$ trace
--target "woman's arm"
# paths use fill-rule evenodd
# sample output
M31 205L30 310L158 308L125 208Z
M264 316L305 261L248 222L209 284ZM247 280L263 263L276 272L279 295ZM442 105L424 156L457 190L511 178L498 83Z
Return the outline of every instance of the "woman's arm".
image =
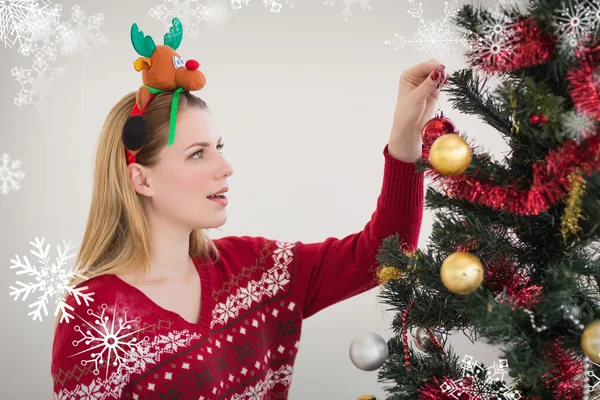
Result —
M329 306L368 290L377 285L376 272L376 256L383 239L396 234L407 249L413 249L417 247L423 212L424 177L422 172L417 172L414 164L395 159L388 152L388 146L384 147L384 173L382 189L377 201L377 207L370 220L361 231L339 239L331 237L320 243L297 243L294 290L303 290L305 294L303 309L306 318Z
M376 210L362 231L340 239L330 238L320 243L297 243L297 263L301 285L306 285L303 309L305 318L326 307L370 289L377 285L376 274L376 256L383 240L397 233L402 245L406 250L414 250L417 246L423 214L424 173L417 172L414 164L422 155L422 131L425 124L433 117L440 90L447 79L444 66L434 59L411 67L402 73L399 84L398 95L389 142L383 152L385 159L383 183Z

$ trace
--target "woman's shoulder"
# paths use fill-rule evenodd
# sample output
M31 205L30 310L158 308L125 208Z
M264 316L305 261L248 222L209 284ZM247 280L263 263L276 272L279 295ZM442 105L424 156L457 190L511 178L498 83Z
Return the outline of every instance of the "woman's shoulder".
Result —
M51 373L53 377L56 391L61 393L59 398L77 398L87 390L109 391L122 386L126 379L116 379L121 375L125 376L139 369L152 358L158 345L163 342L168 343L168 333L174 329L170 321L163 318L139 292L115 275L109 274L90 278L74 287L81 292L77 295L71 294L65 301L66 318L60 318L55 329L52 351ZM82 293L86 293L88 297L84 298ZM193 338L189 334L185 337Z
M115 275L111 274L105 274L99 276L91 277L84 280L73 287L69 288L67 296L62 299L61 315L59 323L68 323L73 322L77 323L94 321L99 318L104 319L110 312L106 310L115 309L135 310L136 313L147 313L148 307L144 306L143 301L133 288Z

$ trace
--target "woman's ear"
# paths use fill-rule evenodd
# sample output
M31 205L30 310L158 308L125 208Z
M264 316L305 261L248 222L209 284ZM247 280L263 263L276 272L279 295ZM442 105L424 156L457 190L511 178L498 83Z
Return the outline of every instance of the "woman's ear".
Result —
M147 197L153 197L154 193L150 183L150 177L147 170L144 167L137 163L132 163L128 165L128 175L131 183L134 189L137 193Z

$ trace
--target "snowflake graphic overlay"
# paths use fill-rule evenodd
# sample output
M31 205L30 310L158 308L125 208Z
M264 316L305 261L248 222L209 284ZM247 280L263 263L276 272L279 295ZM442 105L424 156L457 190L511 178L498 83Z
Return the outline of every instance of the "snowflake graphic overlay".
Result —
M95 47L109 43L107 37L99 30L104 20L104 15L101 13L97 13L91 16L86 16L79 4L72 7L71 16L71 20L58 24L56 31L59 35L60 49L62 55L68 55L89 50Z
M580 114L573 110L572 110L567 112L563 122L564 130L567 136L581 143L582 140L587 138L595 133L596 126L594 117L584 114Z
M231 0L232 8L235 9L240 9L244 6L247 6L251 0Z
M13 48L16 42L19 45L18 52L23 53L26 46L36 31L44 27L47 23L55 20L60 14L61 9L60 5L52 5L48 0L5 0L0 7L0 40L4 43L5 47Z
M59 55L68 56L80 52L86 51L98 46L108 43L107 37L99 31L104 19L103 13L97 13L89 17L85 15L82 9L79 5L72 6L70 20L63 22L59 20L47 24L33 35L32 39L25 47L23 54L28 56L32 55L43 54L45 62L54 61Z
M333 6L338 1L344 4L344 8L341 14L347 22L352 14L351 5L356 4L360 5L363 10L371 10L372 8L369 0L325 0L325 5Z
M165 0L164 4L154 7L149 10L149 16L164 23L167 30L172 26L172 21L175 17L179 18L185 29L184 35L193 39L200 39L199 27L201 23L211 20L215 15L215 9L209 6L202 4L197 0Z
M204 21L207 25L215 27L224 25L232 16L229 7L225 4L227 0L210 0L207 6L209 10L207 13L211 17Z
M10 269L18 269L17 275L25 274L36 279L34 283L24 283L20 281L15 281L18 287L10 286L11 294L16 302L22 294L24 302L30 294L41 290L39 298L28 306L33 309L28 315L33 317L33 320L42 320L42 314L48 317L48 310L49 298L55 297L56 306L54 316L56 317L61 310L62 314L59 322L68 321L75 317L68 311L73 311L73 307L67 304L64 299L66 293L71 294L79 305L82 301L88 306L93 301L92 297L93 293L85 292L89 287L74 287L68 283L75 276L87 279L71 269L67 273L63 265L76 254L68 254L73 248L70 242L63 241L63 249L58 245L56 246L58 255L54 263L50 264L49 251L50 245L44 246L45 238L39 239L35 237L35 242L29 242L34 248L29 251L38 259L40 265L39 269L30 263L27 256L23 256L23 262L17 254L16 259L12 259Z
M511 64L513 61L518 49L519 43L518 25L512 18L505 14L501 7L490 13L490 20L483 25L481 34L477 35L477 39L470 42L471 48L471 58L482 60L484 65L491 66L496 66L502 64Z
M81 360L83 366L93 362L95 367L93 374L99 375L99 367L106 363L106 375L104 379L108 379L109 370L111 365L116 368L114 376L118 378L123 370L131 374L136 368L137 359L144 360L148 347L149 337L145 336L141 341L132 336L146 328L132 330L132 323L140 323L142 318L127 319L128 307L123 308L124 317L117 318L116 305L111 319L105 314L108 306L102 303L100 316L88 308L87 314L94 317L94 325L78 315L77 316L90 327L85 331L78 325L73 329L82 335L81 339L72 341L75 347L83 343L88 347L84 350L71 356L76 356L88 352L90 358Z
M52 63L61 55L71 55L107 43L106 37L98 31L103 19L103 14L96 14L91 17L86 17L82 11L81 7L76 5L72 8L70 20L65 22L58 20L47 23L33 34L30 41L24 45L22 51L23 55L32 57L32 64L31 68L16 67L11 69L12 76L20 83L21 89L14 99L14 104L18 106L34 105L41 118L47 115L48 96L51 92L58 79L65 76L66 68L62 67L55 68Z
M34 105L39 116L43 118L47 116L48 96L55 81L64 75L66 69L62 67L58 68L51 68L46 60L46 55L41 51L36 53L32 59L32 65L30 68L16 67L11 69L11 73L15 80L20 83L21 88L14 99L14 104L18 106Z
M591 400L595 400L600 399L599 384L600 386L600 378L591 368L591 364L595 367L600 367L600 364L597 363L591 360L587 357L584 357L584 364L583 377L584 381L583 390L583 400L590 400L590 394L594 396Z
M279 13L283 7L282 3L284 0L280 0L279 2L275 0L261 0L266 8L270 7L270 12ZM232 8L235 9L241 9L245 5L247 6L251 0L231 0ZM291 6L289 7L294 8L295 0L285 0L285 3L285 4Z
M384 41L385 44L393 46L395 51L403 47L409 43L413 45L415 49L432 57L445 57L453 53L451 50L454 43L461 43L466 44L465 35L459 36L452 32L450 25L450 19L455 16L458 10L458 0L454 0L445 3L444 11L445 15L444 19L430 20L424 19L422 15L423 11L422 2L415 3L415 0L407 0L413 9L406 10L411 16L419 20L419 25L416 32L411 39L407 39L400 35L394 34L394 39Z
M442 392L446 393L455 399L468 400L516 400L522 397L520 393L508 388L503 380L508 367L507 360L503 359L486 369L477 363L473 361L473 357L466 355L461 363L462 375L460 378L453 380L446 380L441 386Z
M3 194L7 194L11 189L15 191L20 190L20 183L19 181L25 178L25 173L20 170L21 165L20 160L16 159L11 160L8 154L5 153L0 156L0 192Z
M600 5L593 1L588 1L587 4L567 2L562 1L560 10L558 9L554 18L553 25L556 29L558 37L559 47L566 57L573 57L577 48L591 35L594 35L600 26Z

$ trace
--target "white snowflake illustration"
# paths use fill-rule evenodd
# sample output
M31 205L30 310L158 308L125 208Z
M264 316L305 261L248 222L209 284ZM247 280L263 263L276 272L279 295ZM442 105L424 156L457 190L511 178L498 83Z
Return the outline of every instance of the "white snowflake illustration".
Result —
M0 6L0 40L4 43L5 47L13 48L14 44L18 44L18 52L23 53L25 47L37 30L41 29L50 22L58 18L61 10L61 6L52 4L47 0L4 0Z
M20 170L21 166L20 160L16 159L11 159L8 154L5 153L0 156L0 192L3 194L8 194L10 190L18 191L21 188L19 181L25 179L25 173Z
M231 0L232 8L235 9L240 9L245 5L247 6L251 0Z
M163 4L153 7L149 10L149 16L164 23L166 31L171 27L173 18L178 17L184 28L184 37L188 37L194 39L200 39L200 33L199 29L201 23L208 21L215 15L215 9L201 3L197 0L166 0Z
M504 359L485 369L479 364L473 361L473 357L466 355L463 359L460 366L462 371L461 377L457 379L444 382L441 386L442 393L446 393L452 397L457 399L502 400L516 400L522 398L521 394L516 390L508 388L504 379L504 374L507 374L508 362Z
M583 377L584 381L583 390L583 395L582 400L596 400L600 399L600 377L590 368L591 364L595 367L600 368L600 364L596 363L588 358L589 357L584 357L584 362ZM595 396L590 399L590 394Z
M56 60L58 57L60 52L59 48L58 21L54 21L47 24L42 28L38 29L32 36L31 40L27 44L23 46L22 54L26 56L34 56L38 58L39 62L49 63Z
M466 45L465 35L459 35L453 32L450 25L450 19L455 16L458 10L458 0L453 0L445 3L444 11L445 15L444 19L429 20L423 18L423 8L421 2L416 3L415 0L409 0L407 2L413 7L407 11L411 16L419 20L419 25L415 34L409 39L394 33L394 39L384 41L385 44L393 46L395 51L403 47L410 42L417 51L425 54L429 57L438 58L447 57L455 53L452 48L457 42Z
M596 126L594 117L584 114L579 114L574 110L567 112L563 122L563 126L567 136L577 141L580 141L595 133Z
M352 14L351 6L354 4L358 4L363 10L371 10L372 8L370 4L370 0L325 0L325 5L333 6L338 2L344 4L344 8L341 14L347 22Z
M482 26L482 36L487 37L489 41L503 47L514 46L518 40L517 27L518 26L513 19L506 14L500 9L490 12L491 21Z
M93 324L80 316L76 315L89 327L84 331L79 324L75 326L74 330L82 335L81 339L72 341L75 348L82 343L86 344L86 349L73 355L74 356L89 352L89 358L81 361L83 366L93 363L95 367L93 372L96 376L100 373L99 366L106 365L106 375L104 379L108 379L110 366L117 367L113 372L115 377L121 377L122 372L131 373L137 368L136 359L145 359L145 354L149 340L148 335L139 341L133 336L146 328L132 330L132 323L140 324L142 318L127 319L128 307L123 308L123 317L117 317L117 311L116 304L112 314L112 318L105 314L108 306L102 303L100 316L91 309L87 309L87 314L94 317Z
M16 67L11 69L11 74L21 86L21 90L16 95L14 101L14 105L21 106L34 105L39 116L43 118L47 116L48 96L52 87L58 78L64 76L66 69L62 67L58 68L53 68L49 66L45 59L46 57L43 52L37 52L32 59L32 65L30 68Z
M482 26L480 34L477 34L477 39L469 42L472 58L476 59L484 65L489 66L496 66L504 63L507 64L511 62L519 49L520 43L520 37L517 22L500 8L498 8L489 12L489 20Z
M71 15L70 19L63 22L60 19L47 24L41 29L37 30L30 41L25 47L23 53L25 55L37 55L42 54L45 61L54 61L60 55L67 56L86 51L108 43L108 39L100 30L104 17L102 13L97 13L91 16L87 17L79 5L74 5L71 10Z
M226 4L226 0L210 0L207 5L209 11L210 18L206 19L205 22L207 26L216 27L220 27L224 26L227 21L232 17L232 12L231 14L230 9Z
M39 239L35 237L35 242L29 242L34 248L29 251L38 259L40 265L38 269L28 261L27 256L23 256L23 262L17 254L16 259L12 259L10 269L18 269L16 275L26 275L34 278L32 283L15 282L18 287L10 286L10 295L14 297L15 302L23 294L22 300L25 301L29 295L37 291L42 292L36 301L28 306L34 310L28 313L35 320L42 320L42 314L47 317L48 313L47 307L50 298L55 298L56 306L54 316L58 316L58 311L62 312L60 322L74 318L70 312L74 309L63 300L66 294L73 296L77 303L89 305L93 300L93 293L86 292L88 286L76 287L69 284L70 280L75 277L85 278L71 269L67 273L64 267L67 261L76 255L69 252L73 249L70 242L63 241L63 248L57 245L57 256L54 263L50 263L49 253L50 245L44 245L45 238Z
M65 22L59 23L56 30L59 36L60 50L62 55L71 55L75 53L83 52L108 43L108 39L100 30L105 16L101 13L97 13L91 16L86 16L79 5L74 5L71 11L71 19Z
M284 3L294 9L295 0L262 0L263 4L264 4L265 8L269 8L270 12L280 13ZM240 9L244 6L246 6L253 0L231 0L231 4L233 9Z
M35 32L27 43L23 45L22 54L33 58L31 68L16 67L11 69L12 76L21 84L21 90L16 96L14 102L17 106L34 105L40 117L45 117L47 113L48 96L56 84L58 79L65 76L66 67L54 67L53 62L61 55L65 56L84 51L107 42L106 37L98 31L103 19L102 14L97 14L91 17L85 17L80 6L75 5L72 9L71 19L63 23L59 19L49 22Z
M556 33L558 36L559 48L567 57L571 57L575 54L575 50L591 35L594 35L597 30L600 26L600 4L593 1L587 1L586 4L571 2L563 2L561 4L561 8L557 10L554 18L553 25L556 29Z
M472 42L471 49L474 55L474 57L485 60L485 65L496 65L501 61L510 59L516 55L516 44L515 37L509 35L491 34L478 37L476 41Z

